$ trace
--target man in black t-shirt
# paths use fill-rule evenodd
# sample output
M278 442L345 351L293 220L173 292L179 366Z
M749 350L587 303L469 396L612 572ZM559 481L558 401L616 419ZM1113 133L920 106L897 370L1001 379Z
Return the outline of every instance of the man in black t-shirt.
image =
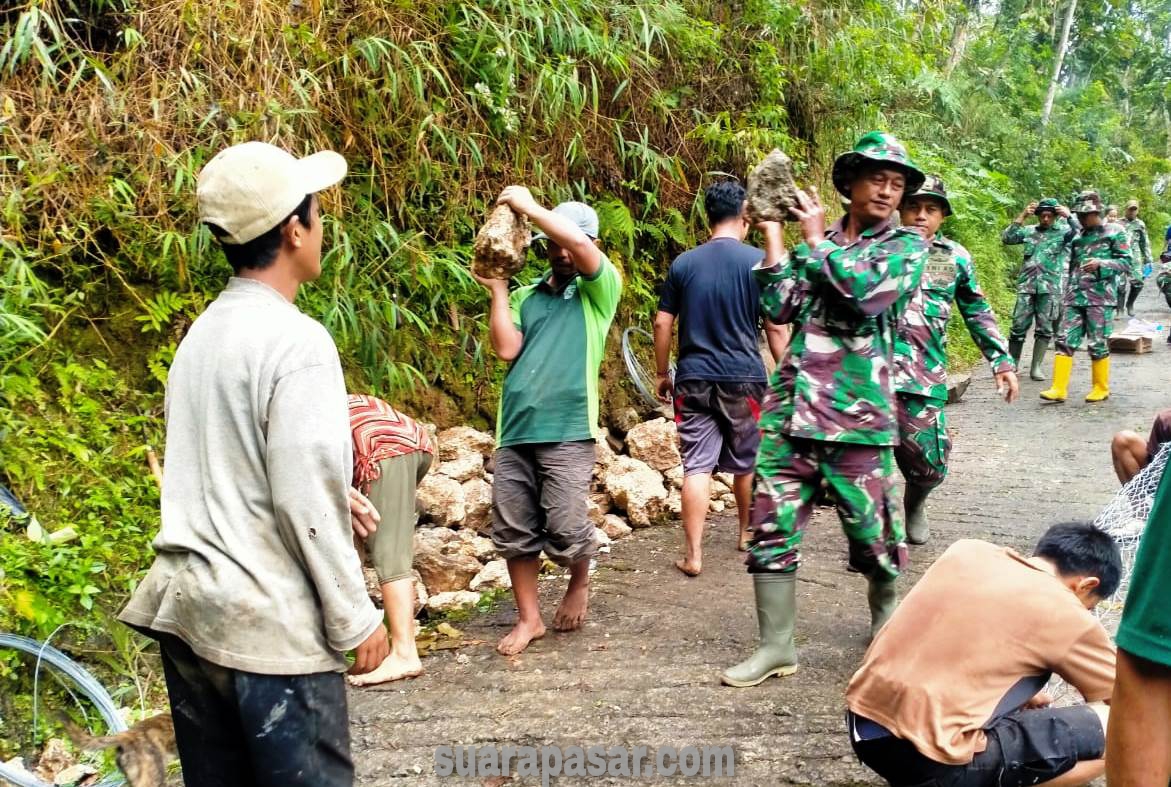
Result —
M712 235L708 242L679 256L672 264L662 290L654 327L659 397L674 403L683 465L682 514L685 536L685 556L674 564L687 576L697 576L702 570L702 534L709 502L712 472L732 473L740 526L739 545L745 549L754 465L760 438L757 423L766 387L766 371L758 348L760 291L751 270L763 257L763 251L743 243L750 226L745 214L745 191L737 181L723 181L707 187L704 203ZM787 328L764 322L770 351L777 362L783 356L788 342ZM679 321L678 361L673 385L667 370L675 320Z

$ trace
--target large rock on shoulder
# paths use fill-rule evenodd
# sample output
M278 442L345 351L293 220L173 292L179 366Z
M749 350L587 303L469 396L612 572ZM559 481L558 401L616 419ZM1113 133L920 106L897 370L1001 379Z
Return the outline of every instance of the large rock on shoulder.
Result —
M604 473L603 485L618 508L626 512L631 525L635 527L646 527L655 523L665 511L668 494L660 474L647 464L631 457L619 456Z
M675 424L664 418L659 418L636 425L626 434L626 443L630 456L643 462L660 472L665 472L679 465L681 460L678 448L678 436Z
M482 277L508 280L525 266L526 259L525 251L531 242L531 231L528 217L515 212L509 205L498 205L492 211L473 242L473 271Z

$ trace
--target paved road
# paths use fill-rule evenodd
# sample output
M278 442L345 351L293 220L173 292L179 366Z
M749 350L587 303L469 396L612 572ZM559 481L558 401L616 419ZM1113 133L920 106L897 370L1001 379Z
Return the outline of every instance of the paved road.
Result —
M736 751L736 777L721 783L837 786L881 784L852 758L842 723L844 685L863 654L867 621L863 578L845 573L844 544L831 511L821 510L811 528L800 578L798 640L802 669L794 678L771 680L753 690L720 687L718 671L749 653L756 636L751 584L734 549L734 524L725 516L709 531L704 576L687 580L670 568L681 536L677 527L635 532L604 559L595 578L592 616L583 631L570 635L552 634L513 662L495 655L490 645L476 646L427 658L424 677L384 689L351 693L352 727L359 785L481 784L468 779L440 779L434 774L433 751L443 745L732 745ZM1168 404L1168 346L1158 342L1152 355L1114 355L1113 397L1096 407L1081 402L1089 387L1089 363L1083 353L1076 361L1069 404L1045 406L1036 395L1046 385L1024 381L1021 401L1010 407L996 401L990 377L981 370L963 402L948 409L955 445L952 476L929 505L936 528L932 543L913 552L912 581L954 538L977 537L1026 549L1047 525L1060 520L1092 518L1116 489L1108 454L1109 437L1121 427L1146 431L1155 410ZM468 636L494 642L512 623L511 603L465 624ZM1168 323L1171 314L1152 286L1140 298L1141 317ZM555 784L629 784L647 781L603 777L587 780L561 778ZM565 580L547 580L543 595L550 616Z

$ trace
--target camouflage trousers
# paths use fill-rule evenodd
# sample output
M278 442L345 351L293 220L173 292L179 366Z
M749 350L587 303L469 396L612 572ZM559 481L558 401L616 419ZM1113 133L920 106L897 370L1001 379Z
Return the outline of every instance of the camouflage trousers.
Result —
M1035 324L1035 339L1050 339L1053 335L1054 322L1059 318L1059 298L1050 294L1018 293L1014 309L1009 341L1024 341L1031 324Z
M1085 339L1091 360L1099 360L1110 355L1108 341L1112 332L1115 307L1111 304L1095 306L1066 306L1056 347L1058 353L1071 356L1077 351Z
M894 450L895 460L906 482L928 490L938 487L946 478L948 471L948 461L952 444L947 432L944 406L945 402L921 396L900 394L897 398L900 434L900 444Z
M908 556L900 510L894 495L893 448L830 442L793 437L765 429L757 461L750 526L752 534L747 561L750 572L796 572L800 562L800 545L823 479L834 501L848 542L850 565L863 574L894 579L907 564Z

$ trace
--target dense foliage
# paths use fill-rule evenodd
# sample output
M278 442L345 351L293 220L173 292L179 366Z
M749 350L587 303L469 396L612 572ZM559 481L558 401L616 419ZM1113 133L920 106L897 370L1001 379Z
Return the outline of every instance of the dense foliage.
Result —
M1084 0L1079 4L1052 121L1039 123L1065 2L1005 0L994 9L970 0L750 0L717 4L698 0L435 0L310 0L147 3L140 0L25 0L0 12L0 478L35 511L47 531L71 524L80 537L59 546L25 540L22 521L0 526L0 628L44 636L64 622L74 626L60 636L95 653L134 647L110 642L107 618L144 569L157 519L157 492L144 461L145 444L160 445L161 390L174 345L229 272L193 216L194 179L203 162L226 144L259 137L302 152L329 146L347 155L352 175L329 200L324 277L303 293L301 306L327 324L342 350L352 382L441 423L489 419L501 370L485 350L485 295L465 271L470 240L490 201L507 182L526 182L546 203L576 195L598 206L605 245L627 276L620 323L647 322L656 285L672 257L704 232L695 194L712 178L744 170L774 145L797 159L802 177L827 192L831 159L863 130L886 127L905 139L917 159L947 180L958 213L946 229L973 252L985 287L1002 316L1009 310L1019 252L999 246L999 229L1030 199L1096 186L1111 203L1137 197L1157 238L1171 216L1171 10L1158 0ZM955 356L971 362L975 350L957 330ZM133 664L125 652L111 664Z

